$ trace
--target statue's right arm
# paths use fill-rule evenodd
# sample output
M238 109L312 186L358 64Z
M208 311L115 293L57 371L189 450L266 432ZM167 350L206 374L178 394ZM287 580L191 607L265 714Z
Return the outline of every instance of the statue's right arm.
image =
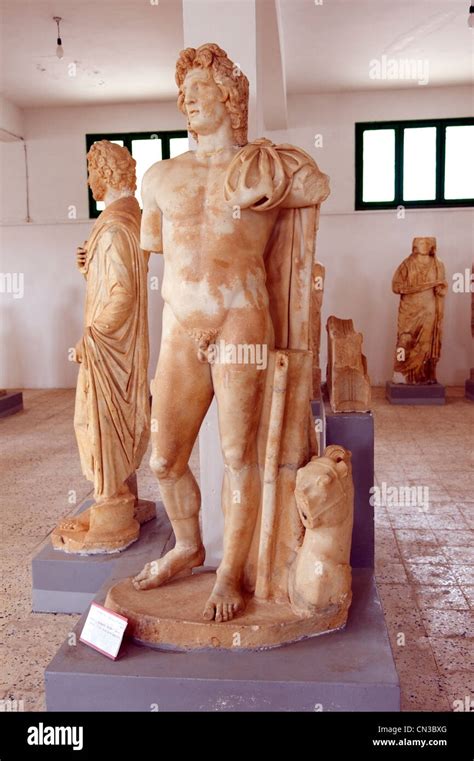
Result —
M142 197L143 211L141 225L140 246L145 252L152 253L163 253L162 236L162 214L156 200L156 169L157 165L155 164L145 173L142 183L142 189L141 193Z
M405 290L407 275L406 267L403 262L397 269L393 277L392 282L392 289L393 293L398 294L402 294ZM402 268L405 270L402 273Z

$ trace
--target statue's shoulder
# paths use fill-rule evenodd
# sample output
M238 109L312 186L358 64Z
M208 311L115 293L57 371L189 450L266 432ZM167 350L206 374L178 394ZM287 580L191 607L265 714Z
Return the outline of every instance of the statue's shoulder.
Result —
M172 158L160 160L151 165L144 175L143 180L144 184L149 184L154 182L158 179L161 179L169 173L190 164L192 160L192 151L187 151L187 152Z
M235 157L242 161L249 160L257 154L265 153L269 159L279 160L287 164L291 164L293 169L296 170L304 165L310 165L317 166L313 158L301 148L286 143L280 144L276 144L267 138L263 137L250 142L241 148Z

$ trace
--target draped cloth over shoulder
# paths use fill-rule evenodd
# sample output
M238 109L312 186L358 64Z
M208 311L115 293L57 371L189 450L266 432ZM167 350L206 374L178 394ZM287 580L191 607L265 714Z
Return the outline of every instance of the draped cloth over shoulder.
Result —
M305 151L287 144L276 145L264 138L250 143L239 151L229 166L224 189L226 200L233 206L258 212L279 208L279 214L265 254L270 309L275 331L275 344L277 348L303 349L308 350L310 346L310 314L312 271L315 260L315 244L319 213L319 206L329 195L328 177L320 171L313 159Z
M94 485L96 499L113 497L126 480L137 468L146 449L149 437L149 425L147 295L147 261L139 246L140 209L135 197L125 197L113 202L100 216L94 226L87 247L87 258L83 269L87 282L84 322L83 358L78 377L75 413L75 428L83 473Z
M226 200L234 207L260 212L278 209L278 216L265 251L266 281L275 338L275 351L270 354L263 405L258 434L258 452L262 484L262 498L254 536L245 571L245 583L257 596L284 601L288 600L288 570L302 540L303 528L299 518L294 497L296 470L308 462L315 450L310 412L312 385L312 357L310 349L311 303L312 276L315 264L315 246L320 204L329 194L328 178L320 171L312 158L302 150L289 145L275 145L268 140L262 139L250 143L237 153L228 169L224 190ZM287 390L279 433L275 429L275 421L272 416L279 390L279 370L284 364L287 377ZM276 459L278 464L275 473L271 477L265 464Z

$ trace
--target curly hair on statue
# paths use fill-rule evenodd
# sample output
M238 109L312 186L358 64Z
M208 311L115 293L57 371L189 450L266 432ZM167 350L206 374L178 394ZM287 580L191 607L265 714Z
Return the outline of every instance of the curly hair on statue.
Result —
M107 140L102 140L93 143L87 155L89 169L95 169L99 175L104 184L117 190L125 190L136 191L136 162L131 155L127 148L118 145Z
M247 144L249 83L247 78L241 71L238 65L232 62L225 51L215 44L209 43L196 48L187 48L180 53L176 66L176 82L179 88L178 103L179 109L186 115L184 100L183 84L186 76L190 70L197 68L209 69L214 80L221 90L225 98L225 106L230 116L236 145L243 146ZM191 134L197 141L198 137L194 131L190 130Z

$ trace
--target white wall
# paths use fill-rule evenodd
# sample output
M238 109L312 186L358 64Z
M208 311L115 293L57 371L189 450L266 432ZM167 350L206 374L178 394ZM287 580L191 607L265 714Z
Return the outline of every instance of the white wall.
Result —
M23 115L22 111L16 105L0 94L0 131L3 130L14 135L22 137L24 128Z
M33 223L25 224L23 153L18 143L1 144L2 182L1 272L24 272L25 292L23 299L14 299L12 294L0 294L2 317L0 331L3 357L0 386L48 387L74 385L77 369L67 358L67 351L80 337L84 284L74 265L74 248L88 237L91 225L87 217L85 134L91 132L184 129L184 119L173 103L25 110L24 129L29 155L30 181L30 211ZM398 263L409 254L414 235L437 235L439 255L444 260L449 275L470 266L473 252L472 210L409 210L404 220L398 220L395 212L354 212L354 122L370 120L465 116L470 114L468 88L426 89L417 90L293 97L289 99L289 130L284 133L267 133L271 138L301 146L313 155L323 171L331 176L332 195L322 209L317 253L327 270L324 316L353 317L357 329L362 331L373 383L382 384L390 375L396 327L397 297L390 292L391 277ZM462 384L473 362L470 332L470 295L447 293L444 351L439 368L439 380L448 384ZM161 297L157 291L150 291L151 369L155 366L160 338ZM161 256L151 258L151 275L160 274ZM323 148L314 148L314 134L323 134ZM68 207L76 207L77 220L68 219Z
M323 326L331 313L342 318L353 318L355 327L364 334L364 351L368 359L370 377L374 385L381 385L391 376L393 355L395 348L398 299L391 291L391 279L398 264L410 253L412 237L432 234L438 238L438 255L444 262L450 283L454 273L470 268L474 252L473 208L418 210L406 210L405 219L398 219L396 211L354 211L355 166L354 161L354 122L471 116L473 111L472 91L468 87L432 88L419 87L406 90L299 96L289 98L289 130L285 133L273 133L273 139L286 140L305 149L331 178L331 195L322 208L316 254L326 267L326 284L323 307ZM449 385L463 385L470 367L474 366L473 345L470 332L470 293L456 294L450 290L447 295L442 355L438 368L439 380ZM314 148L315 134L323 135L323 148ZM326 361L326 336L324 331L322 341L323 368Z
M23 147L17 143L0 143L0 158L2 170L1 195L1 272L24 274L24 298L15 298L11 293L0 293L2 312L0 323L0 342L1 350L0 387L69 387L75 385L77 366L68 360L68 351L80 338L85 284L75 265L75 248L88 238L92 224L88 217L87 175L85 137L88 133L185 129L184 119L173 102L169 103L75 108L26 109L24 113L25 133L29 158L30 224L25 223L25 185ZM156 365L161 334L161 318L162 302L159 290L149 290L150 373ZM158 276L161 282L162 256L153 256L150 260L150 277ZM71 207L75 209L76 219L70 219Z

